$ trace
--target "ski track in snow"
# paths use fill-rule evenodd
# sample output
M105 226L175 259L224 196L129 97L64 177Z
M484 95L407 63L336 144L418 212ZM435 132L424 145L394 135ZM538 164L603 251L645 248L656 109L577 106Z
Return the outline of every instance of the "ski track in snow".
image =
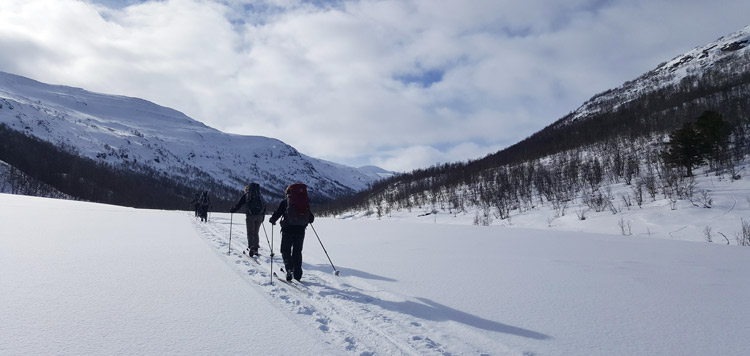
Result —
M731 206L717 215L710 216L693 222L693 224L707 222L715 220L723 216L730 214L735 209L737 204L737 200L734 194L730 194L730 196L733 201L732 206ZM681 231L689 227L689 225L684 225L674 231L670 231L669 234L670 237L675 238L673 234ZM712 178L710 181L713 188L716 189L715 181Z
M498 351L490 352L457 337L448 329L442 330L431 327L428 322L384 309L379 304L377 294L385 292L379 288L357 280L357 287L341 282L341 277L326 274L307 267L301 283L295 281L288 283L272 277L270 271L271 266L266 239L261 228L261 255L258 259L260 266L241 252L248 247L244 223L234 223L232 232L231 251L228 255L230 220L223 218L215 218L204 223L192 218L196 230L237 273L277 305L280 311L289 313L291 318L298 321L327 343L341 347L342 354L365 355L383 354L388 355L447 355L462 354L489 355ZM278 245L274 245L273 268L282 279L285 275L279 271L283 265ZM274 236L276 242L280 242L280 236ZM309 263L303 262L303 267Z

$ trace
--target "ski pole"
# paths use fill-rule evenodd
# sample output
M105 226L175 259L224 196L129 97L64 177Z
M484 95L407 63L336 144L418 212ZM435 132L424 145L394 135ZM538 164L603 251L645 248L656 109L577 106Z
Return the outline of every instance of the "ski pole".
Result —
M311 226L323 249L326 255L327 256L332 267L335 272L334 274L337 276L341 273L337 270L333 264L322 242L313 225L311 223L310 226Z
M265 237L266 237L268 245L271 250L271 252L270 256L273 257L274 255L273 249L269 240L268 236L267 231L263 222L262 221L261 225L263 228ZM273 231L272 232L273 234Z
M271 224L271 276L270 274L271 280L271 285L273 285L273 274L277 272L274 272L273 269L273 224Z
M234 214L230 213L230 227L229 242L229 246L228 255L231 254L231 247L232 233L233 219L233 215Z

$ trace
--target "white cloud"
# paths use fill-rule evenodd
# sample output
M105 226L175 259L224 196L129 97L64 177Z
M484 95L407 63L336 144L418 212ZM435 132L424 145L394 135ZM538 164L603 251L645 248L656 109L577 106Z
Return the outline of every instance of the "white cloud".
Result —
M189 116L226 132L277 137L309 155L354 165L377 164L396 171L422 167L435 163L479 158L492 151L511 145L575 109L593 94L617 86L694 47L746 26L750 3L745 1L601 0L550 1L444 0L360 0L356 1L246 0L184 0L115 2L111 0L5 0L0 3L0 69L50 83L78 86L94 91L140 97L185 112Z
M498 145L482 145L472 142L462 143L442 149L431 146L421 145L414 145L404 148L378 151L378 155L372 159L373 164L385 167L392 167L391 169L396 171L407 172L415 167L424 168L437 164L439 164L462 161L466 161L466 157L480 158L504 148Z

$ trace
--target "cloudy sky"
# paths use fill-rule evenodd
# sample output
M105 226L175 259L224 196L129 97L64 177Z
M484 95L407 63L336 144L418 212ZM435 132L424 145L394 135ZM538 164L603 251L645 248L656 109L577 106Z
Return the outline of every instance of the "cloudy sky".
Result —
M749 25L750 0L735 0L257 0L0 0L0 70L50 83L80 87L92 91L143 98L176 109L221 131L278 138L308 155L354 166L375 165L404 172L438 163L476 159L518 142L575 109L594 94L617 86L678 55Z

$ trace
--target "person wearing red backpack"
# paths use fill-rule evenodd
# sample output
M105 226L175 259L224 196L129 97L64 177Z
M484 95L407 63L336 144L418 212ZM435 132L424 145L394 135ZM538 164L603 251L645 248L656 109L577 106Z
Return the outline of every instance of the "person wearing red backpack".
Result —
M302 252L306 228L308 224L313 223L314 218L309 206L309 199L307 193L307 186L301 183L296 183L287 187L285 193L285 199L281 201L278 207L268 221L273 225L281 218L281 231L282 237L280 250L281 250L287 281L291 281L293 278L299 281L303 275L302 266Z

